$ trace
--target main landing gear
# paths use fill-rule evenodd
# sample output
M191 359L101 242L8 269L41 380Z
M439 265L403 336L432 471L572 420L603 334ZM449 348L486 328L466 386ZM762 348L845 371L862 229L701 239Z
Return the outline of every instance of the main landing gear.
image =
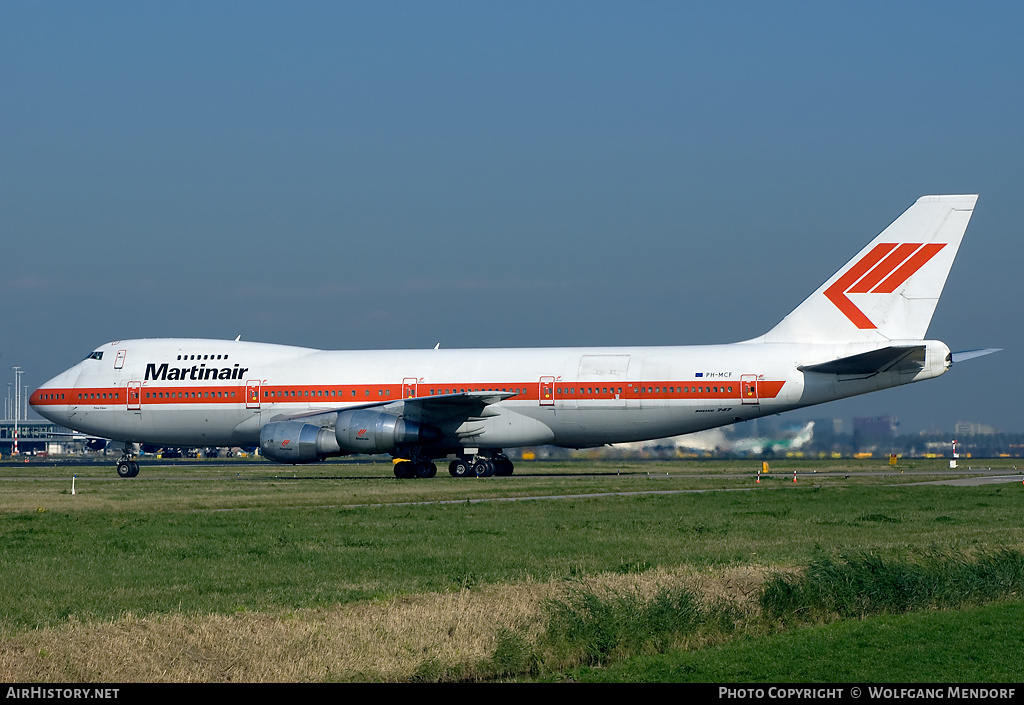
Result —
M500 450L473 455L460 454L449 465L449 473L455 478L474 477L508 476L513 474L514 468L512 461ZM418 478L431 478L437 475L437 466L432 460L414 453L410 458L397 460L394 464L394 476L399 479Z
M437 468L434 462L425 458L419 458L411 460L402 460L394 464L394 473L396 477L400 479L415 478L431 478L437 475Z
M455 478L470 477L508 476L513 474L514 466L512 462L504 453L497 451L488 456L479 454L471 458L467 456L461 456L452 461L449 465L449 473Z

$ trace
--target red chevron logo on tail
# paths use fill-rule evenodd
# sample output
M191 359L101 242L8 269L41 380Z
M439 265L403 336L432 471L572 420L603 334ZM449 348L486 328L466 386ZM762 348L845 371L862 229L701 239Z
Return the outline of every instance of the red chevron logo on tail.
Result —
M875 325L846 295L853 293L891 294L939 252L946 243L880 243L853 265L825 290L824 294L844 315L860 329L876 329Z

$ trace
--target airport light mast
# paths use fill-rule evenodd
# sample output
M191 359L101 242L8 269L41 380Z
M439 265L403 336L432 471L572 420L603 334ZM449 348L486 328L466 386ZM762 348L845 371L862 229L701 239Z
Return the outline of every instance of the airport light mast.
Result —
M15 388L14 411L14 433L12 455L18 455L18 424L20 419L21 407L21 378L23 374L20 367L16 366L11 368L15 371Z

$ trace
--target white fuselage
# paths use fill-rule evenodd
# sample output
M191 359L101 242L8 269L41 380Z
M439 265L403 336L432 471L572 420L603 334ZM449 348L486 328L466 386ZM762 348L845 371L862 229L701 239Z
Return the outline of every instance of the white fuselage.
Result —
M923 366L850 376L801 371L797 368L877 349L875 344L811 344L750 342L705 346L657 347L330 351L248 342L193 339L145 339L112 342L33 392L31 406L45 418L81 432L115 440L160 445L197 446L251 446L259 443L261 427L278 419L476 391L498 391L516 395L485 407L486 413L470 417L455 416L438 425L444 433L444 447L503 448L545 444L579 447L646 440L688 433L938 376L947 369L949 348L937 341L912 341L927 348Z

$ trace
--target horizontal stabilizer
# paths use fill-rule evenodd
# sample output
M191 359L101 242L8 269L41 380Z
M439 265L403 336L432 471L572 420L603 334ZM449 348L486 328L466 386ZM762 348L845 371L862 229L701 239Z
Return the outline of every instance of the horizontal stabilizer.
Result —
M897 365L911 369L921 369L925 361L925 346L891 346L814 365L802 365L797 368L801 371L840 375L872 375L891 369Z
M987 349L981 349L956 352L952 353L952 363L962 362L967 360L997 352L1003 350L996 348L989 348Z

